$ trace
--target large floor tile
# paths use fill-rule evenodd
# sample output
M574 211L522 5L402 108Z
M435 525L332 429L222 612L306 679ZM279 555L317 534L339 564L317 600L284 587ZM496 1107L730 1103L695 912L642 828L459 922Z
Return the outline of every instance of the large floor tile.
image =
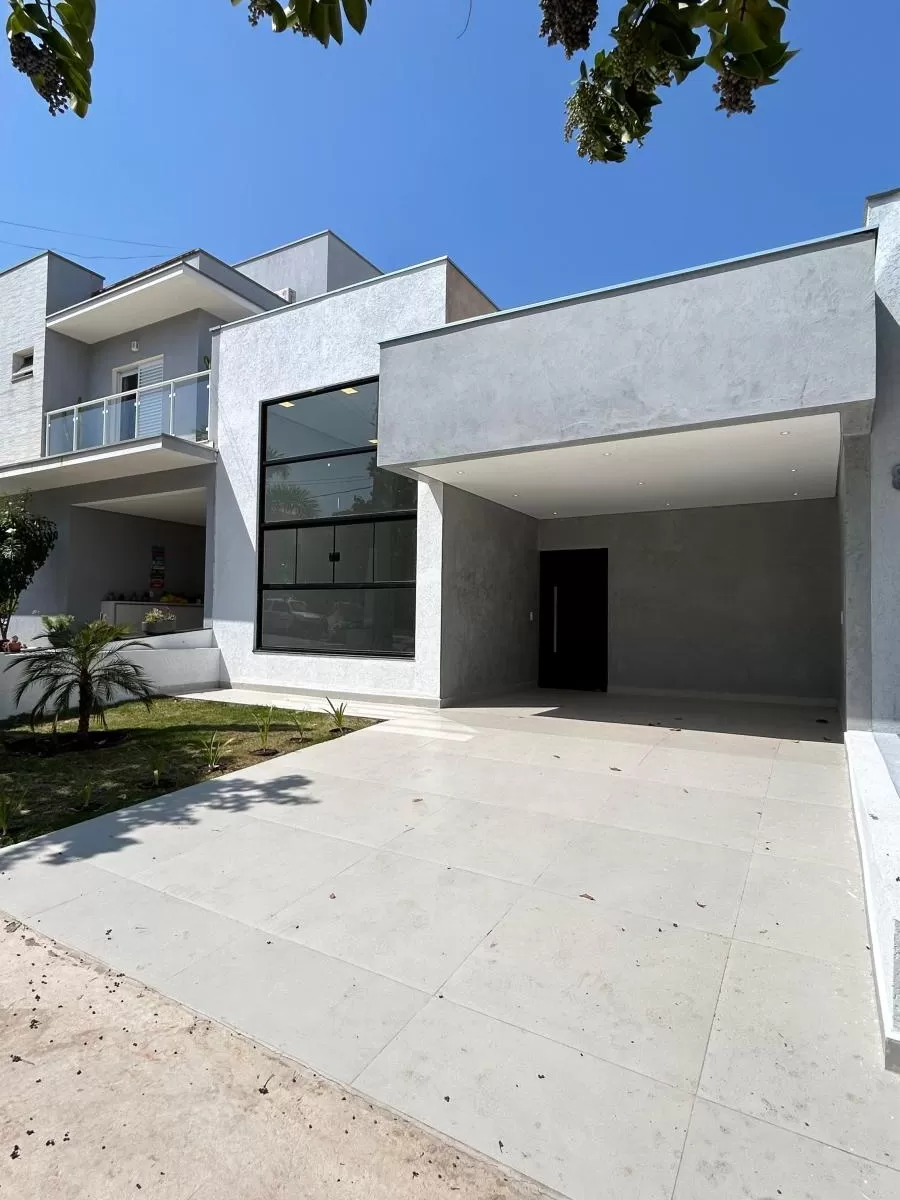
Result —
M583 738L555 735L550 731L537 735L523 731L502 731L485 729L464 740L448 745L440 742L439 751L467 757L495 759L499 761L530 764L534 766L603 773L611 770L628 771L638 764L654 745L649 741L625 740L619 741L612 738Z
M30 922L39 931L144 982L163 988L170 977L210 951L244 934L247 927L231 919L124 878L109 875L105 886L37 914Z
M751 855L741 851L607 826L583 826L578 836L538 878L537 887L577 897L587 892L600 907L621 910L726 936L731 935Z
M0 910L21 919L27 919L42 911L100 889L110 881L110 874L88 863L76 862L29 861L22 859L10 860L0 854Z
M207 792L184 789L189 794L174 793L86 821L27 843L57 861L83 861L126 878L131 878L158 862L171 858L214 838L226 830L240 828L249 818L246 810L236 811L219 808L204 801Z
M614 917L587 901L528 892L442 988L443 995L462 1004L673 1085L693 1090L698 1080L728 951L728 940L631 915Z
M659 743L661 747L752 757L773 760L779 745L779 740L773 737L755 736L712 730L691 729L680 726L674 729L667 731Z
M382 851L351 867L337 879L284 909L267 923L273 932L415 987L434 990L452 973L506 912L521 892L518 887L494 878Z
M900 1193L900 1173L891 1169L699 1099L694 1109L673 1200L791 1200L894 1200Z
M776 757L779 761L788 761L814 763L823 765L846 766L846 752L838 726L829 741L819 740L797 740L785 738L779 744Z
M553 767L541 768L532 764L473 758L431 751L404 759L404 772L397 778L397 784L420 794L434 794L493 804L504 807L582 820L594 820L614 773L584 772Z
M824 763L776 758L767 792L770 798L844 807L849 807L850 799L848 770L846 764Z
M759 828L756 849L761 853L858 869L859 861L858 847L849 806L816 805L800 802L768 798L765 803Z
M252 925L276 912L373 851L368 846L282 825L278 823L251 818L238 829L224 832L221 837L204 843L195 849L155 865L137 877L139 882Z
M374 846L382 845L436 812L449 801L447 796L436 796L385 783L344 778L319 771L311 773L301 801L263 800L254 806L253 814L262 819Z
M213 1017L341 1082L348 1083L426 1002L426 994L313 950L257 930L250 930L190 965L166 983L165 992L203 1014Z
M752 859L735 930L736 938L819 958L836 963L856 963L866 971L870 958L860 871L823 864L755 854Z
M757 797L765 796L775 757L680 748L681 742L655 746L633 772L638 777L688 787L699 785L712 790L719 790Z
M687 1094L435 997L356 1080L356 1086L369 1095L576 1200L670 1200L692 1102Z
M579 827L575 822L538 812L521 811L469 801L449 800L445 806L389 843L387 849L439 863L497 876L517 883L530 884L577 834Z
M700 1096L888 1166L900 1166L900 1075L884 1071L871 972L859 966L841 966L779 950L736 942L732 946L701 1079Z
M687 787L621 775L612 780L609 793L597 811L597 821L643 832L681 838L748 851L754 847L762 806L759 798L693 786Z

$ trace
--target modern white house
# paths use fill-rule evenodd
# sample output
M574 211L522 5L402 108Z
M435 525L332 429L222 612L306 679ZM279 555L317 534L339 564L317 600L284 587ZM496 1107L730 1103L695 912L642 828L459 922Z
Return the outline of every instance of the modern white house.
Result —
M503 312L446 257L384 274L333 234L324 232L232 266L199 249L113 285L51 252L0 274L0 490L32 492L32 504L59 524L58 546L24 598L12 629L28 642L47 612L138 620L154 596L179 595L179 629L204 628L217 649L222 684L408 699L435 706L526 685L837 703L850 727L895 730L900 724L900 330L900 192L870 198L862 229L736 260Z
M746 257L503 312L447 257L384 274L331 232L320 233L231 266L198 249L111 286L81 266L50 252L0 273L0 492L30 491L31 504L57 521L59 542L22 601L11 629L27 643L40 632L42 614L105 615L135 625L155 603L177 611L180 631L153 660L167 688L219 685L444 705L532 686L838 706L845 726L887 1063L900 1070L900 479L900 195L900 190L869 197L862 229Z

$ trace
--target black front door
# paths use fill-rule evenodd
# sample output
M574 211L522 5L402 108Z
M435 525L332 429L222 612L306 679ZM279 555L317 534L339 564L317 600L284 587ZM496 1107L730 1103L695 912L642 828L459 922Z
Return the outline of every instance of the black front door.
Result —
M546 687L605 691L607 687L607 583L608 553L606 549L543 551L540 556L540 641L539 686Z

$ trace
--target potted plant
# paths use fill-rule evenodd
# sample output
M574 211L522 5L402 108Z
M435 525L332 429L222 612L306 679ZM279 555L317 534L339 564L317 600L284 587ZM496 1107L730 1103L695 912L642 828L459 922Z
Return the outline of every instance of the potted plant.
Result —
M142 630L145 635L158 635L174 633L176 621L175 614L158 608L152 608L145 613L142 623Z

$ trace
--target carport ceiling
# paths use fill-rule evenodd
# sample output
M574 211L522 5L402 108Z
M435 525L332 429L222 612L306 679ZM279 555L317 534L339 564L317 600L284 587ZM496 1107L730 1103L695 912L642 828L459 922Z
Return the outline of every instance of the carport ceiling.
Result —
M833 413L806 417L708 428L552 448L429 465L422 474L539 518L731 505L829 497L835 495L840 445L840 417Z
M206 490L201 488L87 502L78 506L87 507L153 519L202 526L206 524Z

